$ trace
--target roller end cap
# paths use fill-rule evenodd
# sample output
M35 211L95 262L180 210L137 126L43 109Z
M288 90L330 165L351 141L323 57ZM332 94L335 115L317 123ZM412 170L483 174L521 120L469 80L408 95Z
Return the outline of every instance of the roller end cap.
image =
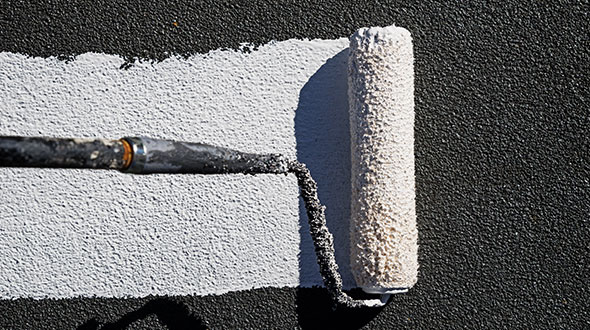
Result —
M362 289L365 293L372 294L377 294L381 295L390 294L404 293L408 292L409 288L392 288L372 287L362 287Z

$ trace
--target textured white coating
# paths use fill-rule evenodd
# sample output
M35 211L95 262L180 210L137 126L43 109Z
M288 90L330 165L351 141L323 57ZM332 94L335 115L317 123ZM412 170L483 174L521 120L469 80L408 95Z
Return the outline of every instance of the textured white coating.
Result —
M364 28L351 35L349 61L349 92L352 164L351 177L352 188L351 207L351 269L358 285L372 292L379 292L381 288L386 289L411 287L417 282L418 266L418 250L415 201L414 154L414 99L412 39L410 33L402 28L391 26L384 28Z
M35 297L107 296L112 297L185 294L212 294L269 286L322 285L311 243L300 223L307 220L300 206L295 176L271 175L248 176L240 175L162 175L136 176L104 171L0 168L0 298ZM289 41L268 44L251 53L218 50L186 59L172 58L159 63L139 63L126 70L118 69L123 62L121 57L101 54L84 54L68 63L54 59L30 58L21 54L0 53L0 135L115 138L137 135L209 143L250 152L282 153L293 159L299 151L295 125L296 110L301 107L300 92L325 62L348 47L348 39L335 40ZM305 111L338 107L346 114L346 64L345 60L332 66L322 75L345 80L343 84L330 85L318 100L307 94ZM300 115L297 125L304 130L330 118L323 115ZM329 149L317 154L316 162L336 162ZM347 258L348 252L343 246L349 237L336 236L336 249ZM350 287L353 281L346 265L341 265L346 286ZM330 222L332 232L342 231L337 222ZM349 141L333 140L335 150ZM332 199L335 209L348 209L347 205L340 206Z

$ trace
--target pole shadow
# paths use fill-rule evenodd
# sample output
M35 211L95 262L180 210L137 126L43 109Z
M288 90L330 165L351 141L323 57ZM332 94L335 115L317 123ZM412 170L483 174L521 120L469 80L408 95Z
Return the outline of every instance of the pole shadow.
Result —
M132 323L146 318L151 315L156 315L159 321L169 329L173 330L206 329L201 319L193 315L187 306L180 302L167 298L157 298L149 301L140 308L127 313L114 322L101 323L95 318L88 320L77 328L77 330L114 330L127 329Z

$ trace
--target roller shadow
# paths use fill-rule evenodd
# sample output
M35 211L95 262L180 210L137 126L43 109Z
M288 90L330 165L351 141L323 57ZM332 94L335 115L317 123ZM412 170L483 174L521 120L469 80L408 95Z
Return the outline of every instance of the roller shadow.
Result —
M114 322L102 323L94 318L89 320L77 328L77 330L112 330L127 329L132 323L146 318L151 315L156 315L159 321L170 330L206 329L202 321L191 313L187 306L180 302L165 298L156 298L148 302L140 308L125 314L121 318Z
M333 301L325 288L299 288L297 291L297 306L296 310L298 318L298 324L303 329L329 329L333 328L342 329L359 329L366 325L378 315L386 307L376 308L348 308L341 306L335 309L333 307ZM373 299L376 297L365 294L361 289L346 290L350 296L356 299Z
M299 95L299 102L295 117L295 133L297 145L297 159L308 166L312 176L317 181L319 199L326 208L327 225L334 238L336 260L345 288L355 286L350 267L349 254L350 246L349 241L351 169L347 71L348 48L326 61L304 86ZM367 323L377 315L381 309L370 309L352 310L344 308L333 309L332 301L325 288L300 288L297 292L297 311L300 327L305 328L315 328L321 325L345 324L347 328L358 328ZM300 285L304 287L312 286L322 282L309 230L308 220L303 202L300 200L300 234L301 238L299 262L300 276ZM351 293L356 296L363 294L354 289Z
M295 116L295 131L298 160L306 164L317 183L319 199L326 208L326 216L328 228L333 235L336 253L336 260L346 285L352 285L352 276L350 272L349 253L350 182L350 139L347 86L347 68L348 48L326 61L308 81L300 91L298 107ZM310 234L305 208L300 200L300 233L301 239L299 264L301 285L307 287L315 284L322 283Z

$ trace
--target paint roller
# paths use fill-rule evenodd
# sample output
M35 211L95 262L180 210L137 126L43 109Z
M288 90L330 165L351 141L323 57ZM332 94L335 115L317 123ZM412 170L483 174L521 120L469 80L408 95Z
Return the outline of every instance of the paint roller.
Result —
M348 69L352 170L350 240L351 269L358 286L368 293L381 295L380 299L355 300L344 292L334 255L333 238L326 225L324 209L317 196L317 186L305 164L287 159L279 154L252 154L205 144L138 137L128 137L117 140L0 136L0 167L17 167L113 169L126 173L141 174L161 173L212 174L242 173L247 174L295 174L305 206L321 274L326 287L337 304L350 307L383 306L392 293L405 292L416 283L418 270L415 201L413 136L414 111L413 92L413 53L410 33L403 28L391 26L383 28L362 28L351 36Z
M405 292L416 283L418 270L418 251L415 202L414 152L414 99L412 39L410 33L403 28L391 26L384 28L366 28L358 30L350 39L349 71L349 107L351 134L351 180L352 184L351 227L351 268L357 284L366 292L384 294Z

